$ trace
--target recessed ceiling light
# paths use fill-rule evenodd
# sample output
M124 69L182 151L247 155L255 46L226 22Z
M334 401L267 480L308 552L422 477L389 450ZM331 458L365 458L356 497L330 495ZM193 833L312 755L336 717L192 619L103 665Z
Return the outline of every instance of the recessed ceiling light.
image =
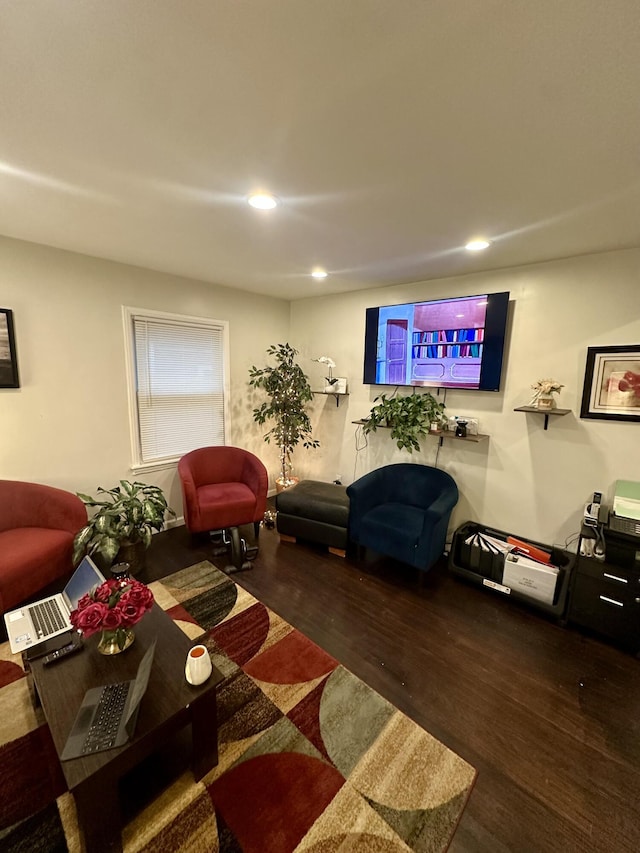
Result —
M490 246L490 242L485 239L474 239L466 244L465 249L469 251L482 251Z
M326 278L328 274L325 270L318 268L317 268L312 271L311 275L316 279L322 279Z
M275 196L265 193L256 193L249 196L247 200L250 205L256 209L267 210L277 207L278 201Z

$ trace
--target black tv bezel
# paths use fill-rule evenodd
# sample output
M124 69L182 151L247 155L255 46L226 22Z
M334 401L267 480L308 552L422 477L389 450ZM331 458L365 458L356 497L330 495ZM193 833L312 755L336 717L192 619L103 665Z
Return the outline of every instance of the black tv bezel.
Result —
M393 386L413 388L445 388L449 390L500 392L506 340L508 311L510 291L502 291L494 293L481 293L468 296L442 297L435 299L420 299L410 302L373 306L366 309L363 378L363 384L378 386ZM383 308L402 307L420 304L425 305L450 301L476 299L484 296L488 299L479 385L473 388L424 382L420 384L377 382L376 378L378 326L379 311Z

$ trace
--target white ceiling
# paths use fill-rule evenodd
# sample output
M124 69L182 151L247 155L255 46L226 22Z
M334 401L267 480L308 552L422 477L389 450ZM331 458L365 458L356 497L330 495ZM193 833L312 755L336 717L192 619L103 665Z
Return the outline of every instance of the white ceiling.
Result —
M288 299L414 281L640 245L640 0L206 0L1 0L0 15L0 234ZM267 214L246 206L246 195L256 188L268 188L281 199L281 207ZM469 255L461 246L479 233L495 241L485 254ZM331 276L319 284L308 276L315 264L326 267Z

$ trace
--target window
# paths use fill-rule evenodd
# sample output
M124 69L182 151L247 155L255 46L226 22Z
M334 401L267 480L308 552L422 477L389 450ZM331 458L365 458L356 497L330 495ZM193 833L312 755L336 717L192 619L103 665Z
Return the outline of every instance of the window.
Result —
M187 452L198 447L225 444L228 348L228 324L224 322L125 308L125 320L134 467L144 467L175 461Z

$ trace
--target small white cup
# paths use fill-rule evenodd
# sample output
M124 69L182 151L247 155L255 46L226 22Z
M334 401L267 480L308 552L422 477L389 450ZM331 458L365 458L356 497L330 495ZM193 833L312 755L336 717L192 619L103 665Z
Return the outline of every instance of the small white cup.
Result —
M208 650L205 645L197 645L191 648L187 656L185 671L185 675L186 679L190 684L195 686L203 684L208 678L212 671L212 665Z

